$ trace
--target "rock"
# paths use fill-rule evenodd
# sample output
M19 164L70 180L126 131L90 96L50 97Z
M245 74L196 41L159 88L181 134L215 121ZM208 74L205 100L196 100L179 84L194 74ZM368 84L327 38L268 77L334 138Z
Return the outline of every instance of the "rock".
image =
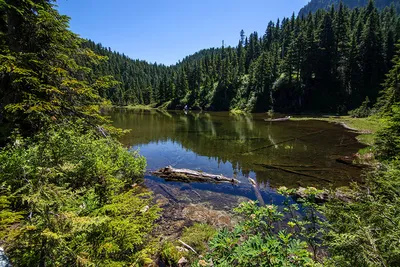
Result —
M200 205L191 204L183 209L182 214L185 218L195 222L204 223L210 224L217 227L228 227L232 226L232 222L231 217L228 213L224 211L216 210L211 209L199 204Z
M345 187L340 187L342 188L337 188L334 192L330 192L326 190L323 190L322 192L315 195L315 199L316 203L324 203L334 198L346 202L351 202L355 197L352 191ZM304 199L308 197L308 193L307 191L308 189L303 187L299 187L293 195L295 199L299 198L303 198Z
M142 213L148 212L147 211L149 210L149 206L147 205L140 210Z
M183 253L189 252L189 250L183 247L177 246L176 245L176 249L180 252L185 252Z
M183 257L178 261L178 265L181 266L183 266L187 264L188 262L188 260L184 257Z
M328 201L330 197L328 191L325 190L321 192L316 194L315 197L315 201L318 203L323 203ZM299 187L294 194L293 198L301 198L305 199L308 198L309 193L308 192L309 189L303 187Z
M335 190L334 195L335 198L347 203L352 202L355 197L354 192L349 189L350 188L344 187L342 187Z
M5 254L4 250L1 246L0 248L0 267L11 267L11 265L8 258Z
M157 204L161 207L163 207L169 204L169 202L168 198L164 197L162 194L158 194L155 196L156 204Z

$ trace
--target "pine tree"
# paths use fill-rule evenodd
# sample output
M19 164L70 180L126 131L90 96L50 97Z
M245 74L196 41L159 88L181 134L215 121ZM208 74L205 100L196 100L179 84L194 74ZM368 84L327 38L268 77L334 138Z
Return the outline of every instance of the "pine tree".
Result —
M366 22L361 38L360 50L361 54L361 62L363 89L373 104L376 101L382 80L383 80L386 67L384 63L383 48L383 44L378 13L376 9L373 5L373 1L371 1L364 14Z

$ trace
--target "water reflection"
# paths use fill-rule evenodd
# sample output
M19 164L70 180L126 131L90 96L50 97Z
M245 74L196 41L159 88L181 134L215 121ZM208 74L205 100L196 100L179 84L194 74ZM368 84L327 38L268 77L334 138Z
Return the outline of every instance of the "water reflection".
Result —
M190 112L186 114L182 111L172 112L149 110L131 110L119 109L110 113L115 126L125 129L131 129L130 133L122 137L121 141L133 149L139 148L142 154L148 158L148 169L155 169L169 165L179 168L190 168L237 178L247 184L247 176L255 177L261 185L275 187L283 185L290 187L305 186L313 186L322 187L346 185L350 182L359 180L361 170L336 162L337 157L354 154L363 146L355 141L355 134L339 126L320 121L291 121L270 123L263 120L266 115L260 114L245 116L233 116L226 113L212 113Z

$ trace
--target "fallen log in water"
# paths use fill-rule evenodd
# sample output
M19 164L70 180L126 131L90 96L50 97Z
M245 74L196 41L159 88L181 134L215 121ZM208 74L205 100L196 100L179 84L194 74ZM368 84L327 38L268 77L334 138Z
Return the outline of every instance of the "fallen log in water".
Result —
M152 174L165 179L170 180L185 182L195 181L202 182L223 183L223 182L235 184L241 183L237 179L231 178L226 177L222 175L218 175L187 169L177 169L170 166L165 167L156 171L152 172Z
M285 116L287 117L272 119L264 119L264 121L269 122L275 122L286 121L290 120L291 117L289 116Z
M260 204L260 206L265 206L265 203L263 199L257 183L255 180L249 177L248 178L248 179L252 186L255 192L255 194Z
M336 162L347 165L353 167L357 168L362 169L369 166L368 165L358 164L354 163L354 161L358 158L354 155L352 156L348 156L340 157L336 159Z

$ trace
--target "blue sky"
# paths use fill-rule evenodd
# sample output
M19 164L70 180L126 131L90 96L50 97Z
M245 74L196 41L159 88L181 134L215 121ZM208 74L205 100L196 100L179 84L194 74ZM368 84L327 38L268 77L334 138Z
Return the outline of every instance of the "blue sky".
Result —
M58 9L60 13L71 17L70 29L84 38L90 39L125 54L134 59L140 59L170 65L199 50L205 48L221 46L223 39L226 45L237 45L240 35L240 30L244 29L246 36L255 30L263 34L270 19L274 21L278 18L291 16L292 12L297 13L309 0L171 0L58 0Z

